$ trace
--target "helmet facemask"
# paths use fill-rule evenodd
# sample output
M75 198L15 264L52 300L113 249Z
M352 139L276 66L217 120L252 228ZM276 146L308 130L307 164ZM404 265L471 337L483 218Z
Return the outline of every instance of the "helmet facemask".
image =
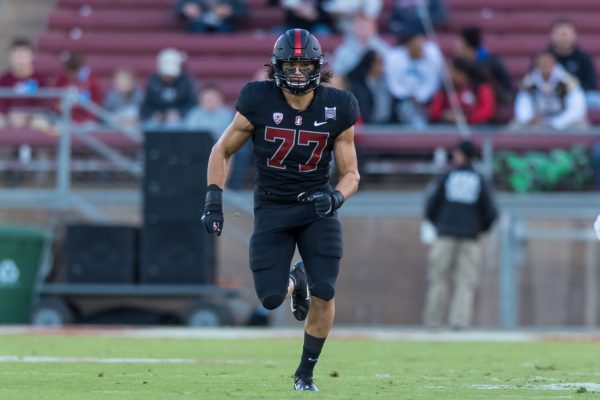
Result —
M320 71L320 67L325 62L322 56L317 59L296 58L288 59L279 59L272 56L272 64L274 68L274 78L277 86L286 89L291 93L295 95L304 95L319 85L321 76ZM300 66L298 69L303 77L301 79L296 73L296 66L294 65L287 67L287 63L293 64L298 63L306 64L306 66ZM311 69L310 65L314 66Z

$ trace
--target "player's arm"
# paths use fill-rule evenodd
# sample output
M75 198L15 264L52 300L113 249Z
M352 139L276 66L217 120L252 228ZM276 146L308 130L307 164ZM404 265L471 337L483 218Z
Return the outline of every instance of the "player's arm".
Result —
M254 128L248 119L237 111L233 120L213 147L210 156L208 164L207 179L208 185L217 185L220 189L224 187L228 174L231 157L252 135Z
M354 126L352 126L341 133L334 141L334 156L336 165L340 176L340 179L335 189L343 195L344 199L348 198L357 191L360 179L356 151L354 143Z
M209 158L207 174L207 181L208 185L207 189L205 205L202 217L202 221L208 233L215 233L220 236L224 223L224 219L222 209L222 188L224 187L228 174L231 157L252 135L254 127L240 112L236 113L232 122L225 130L221 137L213 147Z

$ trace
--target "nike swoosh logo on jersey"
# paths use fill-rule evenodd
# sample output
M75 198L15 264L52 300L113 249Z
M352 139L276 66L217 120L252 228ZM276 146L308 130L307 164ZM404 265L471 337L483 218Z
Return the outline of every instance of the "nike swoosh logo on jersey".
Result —
M328 121L319 122L315 121L314 122L314 126L316 127L326 124Z

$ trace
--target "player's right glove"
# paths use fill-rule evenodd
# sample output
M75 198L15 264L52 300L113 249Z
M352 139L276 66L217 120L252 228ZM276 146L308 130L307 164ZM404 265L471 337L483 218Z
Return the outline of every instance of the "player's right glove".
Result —
M201 220L205 227L208 233L215 233L220 237L224 223L224 219L222 209L222 189L216 185L210 184L207 189L204 211Z
M323 192L316 192L306 196L303 194L298 197L301 202L310 202L314 203L316 212L319 217L324 217L332 215L343 204L344 200L342 193L336 190L331 194Z

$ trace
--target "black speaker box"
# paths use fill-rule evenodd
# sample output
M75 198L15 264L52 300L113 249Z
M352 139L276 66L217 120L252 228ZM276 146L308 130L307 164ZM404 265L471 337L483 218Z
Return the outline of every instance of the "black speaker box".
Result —
M145 133L145 164L144 191L144 224L197 222L200 217L204 202L206 187L206 173L210 151L214 142L210 134L203 132L150 131Z
M177 165L200 164L206 162L214 141L211 134L207 132L189 131L165 130L151 131L144 132L145 139L144 144L147 165L152 165L155 161L161 165Z
M145 225L142 234L142 248L139 274L140 282L147 284L214 284L216 278L215 268L216 262L215 257L215 239L213 235L207 234L203 226L198 223L162 223L151 225Z
M65 244L65 258L68 282L77 283L113 283L130 284L135 282L135 277L138 249L139 229L131 226L113 225L80 225L67 225Z
M205 200L205 192L193 194L185 196L180 195L155 197L146 196L144 200L144 225L168 224L179 223L199 223L203 209Z

